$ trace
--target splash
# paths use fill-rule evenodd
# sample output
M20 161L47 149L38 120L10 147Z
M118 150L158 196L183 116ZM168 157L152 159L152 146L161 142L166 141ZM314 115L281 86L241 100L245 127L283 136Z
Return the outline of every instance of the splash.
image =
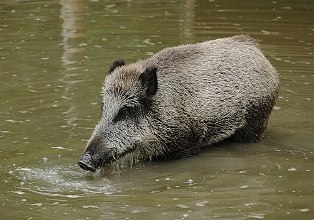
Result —
M23 191L27 191L39 194L50 196L54 196L70 198L76 198L89 196L97 194L110 194L115 190L111 183L109 179L101 177L97 177L93 175L89 175L82 172L75 167L68 167L54 166L56 167L41 169L43 168L31 168L21 167L16 169L17 177L21 180L19 189Z

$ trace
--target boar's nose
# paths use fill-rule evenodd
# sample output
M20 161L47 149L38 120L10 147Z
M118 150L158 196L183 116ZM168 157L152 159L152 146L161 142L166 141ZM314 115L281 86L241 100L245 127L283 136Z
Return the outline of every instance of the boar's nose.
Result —
M96 168L92 161L91 155L89 153L85 153L81 158L78 163L79 166L83 169L88 171L95 172L96 170Z

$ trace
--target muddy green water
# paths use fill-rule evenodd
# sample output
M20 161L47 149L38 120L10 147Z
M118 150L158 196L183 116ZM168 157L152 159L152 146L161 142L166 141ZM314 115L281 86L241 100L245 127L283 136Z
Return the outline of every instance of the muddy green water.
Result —
M276 0L272 1L208 0L163 1L129 0L120 1L106 0L66 0L56 1L0 0L0 7L0 187L0 219L304 219L314 219L314 30L314 2L310 0ZM100 115L100 89L107 70L113 60L122 56L129 62L147 57L165 47L240 34L245 33L260 40L262 49L280 74L281 84L280 97L272 115L265 138L258 144L228 143L206 149L196 156L180 160L161 162L150 162L130 168L124 168L107 175L85 173L76 164L89 136Z

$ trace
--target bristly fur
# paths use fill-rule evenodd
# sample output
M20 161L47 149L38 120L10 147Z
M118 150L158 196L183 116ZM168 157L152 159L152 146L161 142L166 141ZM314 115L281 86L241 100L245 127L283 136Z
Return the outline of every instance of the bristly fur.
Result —
M121 160L131 162L145 159L165 159L186 157L196 154L202 147L211 145L227 139L232 139L236 141L256 142L261 139L267 126L269 116L278 96L279 84L278 74L270 63L261 52L256 41L246 35L241 35L232 37L164 49L150 58L126 66L124 61L116 61L112 66L105 80L102 93L104 106L102 116L93 133L82 158L87 155L96 160L87 163L95 165L90 170ZM91 152L96 155L91 157Z

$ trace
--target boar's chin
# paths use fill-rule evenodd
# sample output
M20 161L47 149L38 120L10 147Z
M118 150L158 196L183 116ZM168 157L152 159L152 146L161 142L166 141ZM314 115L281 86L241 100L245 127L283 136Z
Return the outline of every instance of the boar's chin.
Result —
M143 159L140 153L135 149L128 149L130 150L126 151L112 159L110 163L103 163L105 164L101 167L103 168L109 167L132 167L133 164L137 163L142 159Z
M109 167L115 164L119 164L123 161L128 160L134 157L134 155L135 149L130 149L120 154L112 155L114 154L107 155L103 155L103 157L98 159L98 161L95 161L95 172L96 170L97 169L103 169L107 167Z

